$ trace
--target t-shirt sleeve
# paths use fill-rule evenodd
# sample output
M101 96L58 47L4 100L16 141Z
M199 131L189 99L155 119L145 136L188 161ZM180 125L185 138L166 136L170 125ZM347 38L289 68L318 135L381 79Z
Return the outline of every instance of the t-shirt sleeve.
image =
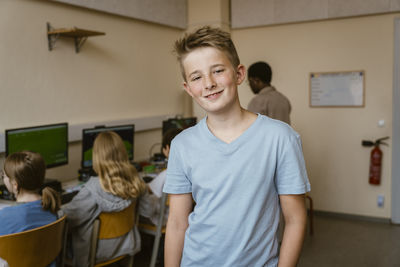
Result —
M188 179L186 163L183 156L180 154L182 153L179 149L179 145L174 142L174 139L171 144L171 148L168 161L166 182L162 191L169 194L181 194L188 193L192 192L192 185L190 180Z
M280 149L278 159L275 179L277 190L279 195L292 194L303 194L307 192L311 189L306 170L302 149L300 136L296 134L293 134L285 141Z

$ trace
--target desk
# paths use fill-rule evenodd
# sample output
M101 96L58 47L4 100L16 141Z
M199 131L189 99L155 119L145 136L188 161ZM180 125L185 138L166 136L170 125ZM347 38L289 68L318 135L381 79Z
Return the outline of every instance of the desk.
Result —
M71 201L73 197L77 194L85 183L76 178L77 179L72 179L61 183L62 191L61 196L61 200L62 204L65 204ZM139 172L139 176L147 183L149 182L157 176L159 172L154 172L149 173L143 172ZM0 197L0 209L17 204L15 201L2 199Z
M84 183L84 182L80 181L77 179L73 179L62 183L62 188L63 192L61 194L61 200L62 204L68 203L79 191L82 187ZM17 205L17 201L2 199L0 197L0 210L6 207L10 206Z
M84 184L86 182L83 182L77 179L73 179L62 183L62 189L63 191L61 195L61 201L62 205L67 203L71 201L74 196L78 193Z

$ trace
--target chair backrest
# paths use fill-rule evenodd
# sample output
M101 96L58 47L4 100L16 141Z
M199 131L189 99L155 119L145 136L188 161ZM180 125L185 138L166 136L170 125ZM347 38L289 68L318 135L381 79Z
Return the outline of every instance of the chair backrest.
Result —
M38 228L18 233L0 236L0 258L1 258L7 261L10 267L44 267L55 261L59 255L61 264L63 266L64 249L65 245L66 221L65 223L66 216L63 217L52 223Z
M120 237L126 234L133 229L135 225L137 216L136 209L137 204L136 200L133 200L130 206L123 210L118 212L106 213L101 213L94 223L93 228L91 243L90 253L89 258L90 262L90 266L101 266L113 263L125 257L126 255L114 259L110 259L109 261L96 264L96 253L99 240L104 239L111 239Z

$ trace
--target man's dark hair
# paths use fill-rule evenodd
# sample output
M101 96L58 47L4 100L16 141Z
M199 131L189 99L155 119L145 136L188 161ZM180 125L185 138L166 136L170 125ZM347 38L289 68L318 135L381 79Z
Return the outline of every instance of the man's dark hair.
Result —
M268 85L270 84L272 76L272 72L271 68L268 63L260 61L253 64L248 68L248 77L258 78L262 81Z
M172 128L168 130L167 130L163 136L162 141L162 148L166 148L168 146L166 145L171 146L171 143L174 137L179 134L182 130L183 129L176 128Z

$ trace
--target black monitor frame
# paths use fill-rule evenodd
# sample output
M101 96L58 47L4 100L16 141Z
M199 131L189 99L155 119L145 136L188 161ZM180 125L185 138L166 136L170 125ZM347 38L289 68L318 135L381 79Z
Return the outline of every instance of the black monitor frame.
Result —
M35 126L27 127L10 129L6 129L5 132L5 151L6 157L10 154L16 152L16 151L11 152L9 144L10 140L9 139L9 135L16 132L30 131L35 131L44 130L47 128L61 127L65 127L66 131L65 140L65 149L64 147L65 152L66 160L57 163L49 164L46 163L46 167L47 169L64 165L67 165L69 161L68 148L69 148L68 139L68 124L69 123L66 122L62 123L50 124ZM34 150L27 147L27 148L22 150L27 150L39 153L43 156L46 162L46 159L41 151L34 151Z
M134 146L135 137L134 139L135 129L135 125L133 124L125 124L127 125L105 126L98 126L91 128L82 129L82 143L81 164L81 168L84 169L92 169L93 165L92 163L89 165L85 164L84 156L85 152L87 149L87 147L92 148L94 143L95 138L99 133L109 131L113 131L120 135L122 139L125 140L120 134L118 130L126 130L127 127L131 128L132 132L132 152L128 153L130 162L131 161L133 161L134 156L134 152L135 144ZM96 134L94 135L96 136L88 138L89 134ZM84 142L89 142L91 143L86 143Z

